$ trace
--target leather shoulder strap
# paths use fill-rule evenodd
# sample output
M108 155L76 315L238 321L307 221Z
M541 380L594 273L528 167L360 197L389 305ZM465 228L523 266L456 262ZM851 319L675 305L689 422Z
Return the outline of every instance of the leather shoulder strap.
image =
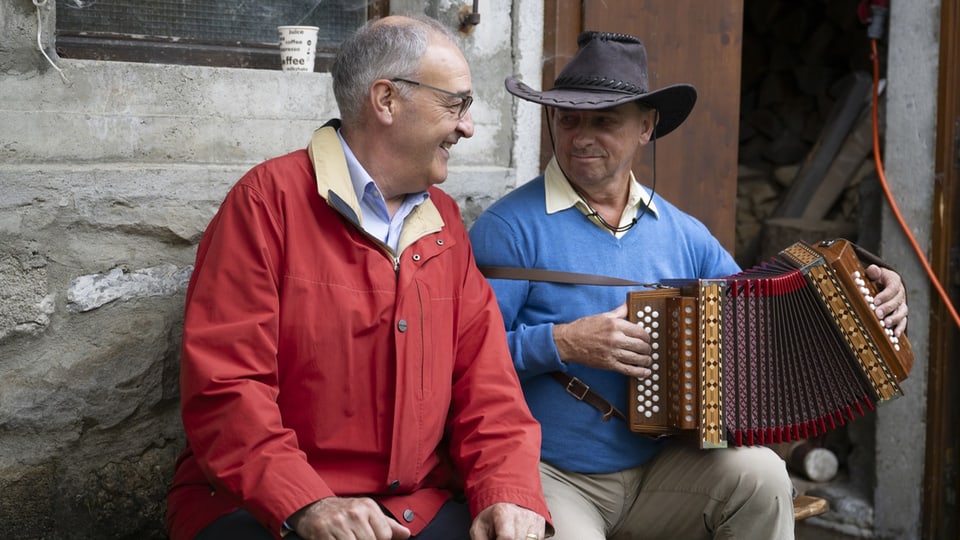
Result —
M579 379L559 371L555 371L548 374L563 386L567 392L576 399L585 402L604 414L602 420L604 422L608 421L615 416L626 422L630 422L623 413L599 394L594 391Z
M588 285L621 286L640 286L650 288L658 288L657 284L642 283L618 278L599 275L567 272L533 268L493 266L480 266L480 270L488 279L507 279Z
M507 279L588 285L640 286L650 288L659 288L660 284L648 284L606 276L539 269L518 267L480 266L480 270L484 276L490 279ZM587 403L602 413L604 423L614 416L628 422L625 414L577 378L562 372L555 371L548 374L561 384L570 395L579 400Z

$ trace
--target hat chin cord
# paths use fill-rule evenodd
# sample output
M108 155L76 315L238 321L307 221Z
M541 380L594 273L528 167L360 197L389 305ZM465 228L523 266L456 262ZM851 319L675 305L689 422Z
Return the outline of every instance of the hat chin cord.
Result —
M585 204L589 211L585 216L596 218L603 227L614 233L620 233L625 232L632 228L643 216L648 210L656 192L656 128L654 127L651 137L651 141L653 144L653 178L651 190L648 200L644 202L643 208L632 220L629 224L621 226L615 226L608 223L589 203L581 193L577 186L570 178L565 171L559 159L557 161L557 165L564 177L572 187L579 198ZM558 153L549 112L547 113L547 126L552 148L556 157ZM655 119L654 126L656 126L659 119L659 112L655 110Z

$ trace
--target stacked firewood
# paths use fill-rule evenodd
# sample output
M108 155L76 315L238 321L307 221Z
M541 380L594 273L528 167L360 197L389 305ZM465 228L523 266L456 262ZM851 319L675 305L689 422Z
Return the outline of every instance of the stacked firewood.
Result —
M863 182L874 178L870 105L873 86L868 37L857 15L857 0L815 1L785 1L747 0L745 4L741 98L736 255L741 265L750 266L798 239L815 240L827 236L841 236L855 240L860 226L860 201Z

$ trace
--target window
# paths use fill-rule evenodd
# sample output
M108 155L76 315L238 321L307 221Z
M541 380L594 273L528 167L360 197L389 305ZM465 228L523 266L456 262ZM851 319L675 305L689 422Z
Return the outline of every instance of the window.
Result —
M309 25L319 27L315 71L328 71L337 48L348 35L367 21L387 15L390 0L173 0L56 0L57 51L61 57L141 62L274 69L280 69L277 25Z

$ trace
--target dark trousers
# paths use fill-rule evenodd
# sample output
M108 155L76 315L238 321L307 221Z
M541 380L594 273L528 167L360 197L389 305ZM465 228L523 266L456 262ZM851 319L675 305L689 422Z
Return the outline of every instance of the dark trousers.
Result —
M207 526L196 536L195 540L273 540L270 532L246 510L240 509L224 516ZM469 540L469 530L472 522L467 504L448 500L435 517L420 534L411 538L418 540ZM292 532L283 540L302 540L300 536ZM390 513L384 510L388 516L393 517Z

